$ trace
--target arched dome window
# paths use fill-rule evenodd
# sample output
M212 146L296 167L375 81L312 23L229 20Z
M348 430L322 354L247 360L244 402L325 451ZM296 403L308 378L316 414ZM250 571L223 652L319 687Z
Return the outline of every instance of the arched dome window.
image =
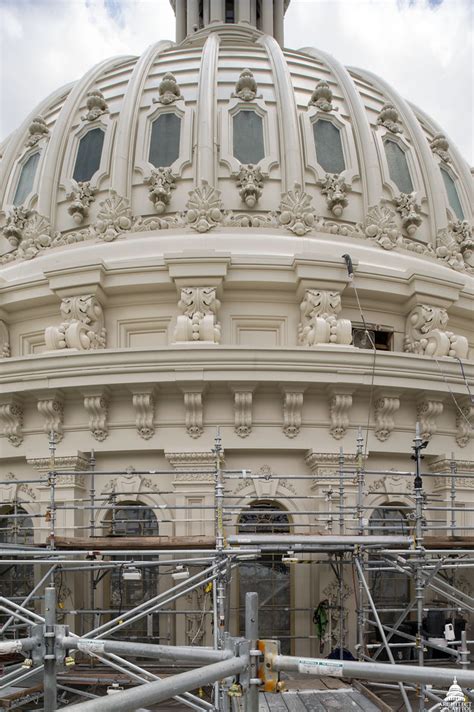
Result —
M86 133L80 140L73 174L73 179L78 182L89 182L100 166L105 133L102 128L93 128Z
M340 132L339 128L330 121L323 119L318 119L313 124L313 129L317 160L318 164L328 173L339 174L345 170L345 163Z
M225 22L228 23L235 23L235 4L234 0L225 0Z
M414 189L405 152L398 143L387 138L384 142L384 146L390 177L397 187L402 193L408 194L412 193Z
M149 162L156 167L168 167L179 158L181 123L181 118L174 113L167 112L161 114L153 122L152 126L149 156Z
M441 173L444 183L448 199L449 204L459 220L464 220L464 215L457 190L455 182L450 174L444 167L440 166Z
M241 110L233 116L233 154L242 164L256 164L265 157L265 152L263 130L263 122L262 118L256 111L250 110Z
M21 546L30 546L34 544L33 523L27 512L20 506L14 504L4 508L0 513L0 542L6 544L15 544ZM34 583L34 568L32 564L4 565L0 563L0 595L15 600L25 598L32 590Z
M290 611L291 605L290 571L288 566L282 562L282 557L278 554L264 553L258 561L242 561L239 570L240 631L242 635L245 628L245 593L255 591L259 594L259 630L262 638L276 638L281 640L281 649L283 654L291 654L291 615ZM239 534L256 534L285 534L290 532L290 523L288 515L280 504L273 501L261 500L251 504L249 509L243 512L239 521Z
M15 193L13 203L16 206L21 205L32 191L38 163L39 162L40 152L36 152L29 156L29 157L22 167Z
M127 580L123 573L127 568L123 565L112 570L110 581L110 608L115 609L121 612L131 609L144 601L157 595L159 575L158 566L140 566L141 578L137 580ZM119 503L114 507L105 524L110 536L121 537L143 537L158 536L159 528L153 509L141 503L124 501ZM123 629L127 639L141 639L149 637L158 637L158 615L153 615L148 619L141 619ZM145 561L151 558L143 555L133 557L133 562Z

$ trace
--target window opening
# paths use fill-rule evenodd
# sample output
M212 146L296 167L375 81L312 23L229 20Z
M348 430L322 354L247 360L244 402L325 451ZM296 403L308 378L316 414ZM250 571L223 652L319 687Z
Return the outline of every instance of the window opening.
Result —
M289 567L282 562L282 554L263 554L258 561L242 561L239 570L239 618L241 635L245 629L245 593L256 590L259 595L259 630L262 638L276 638L281 640L282 654L291 654L291 626L290 611L291 605L290 572ZM271 501L259 501L250 505L250 509L242 514L239 521L239 532L243 534L256 533L290 533L289 517L279 504Z
M24 508L15 502L9 506L0 514L0 543L11 544L30 546L34 544L33 521ZM0 595L17 602L26 598L34 586L34 566L26 564L13 565L7 564L2 564L0 559ZM5 622L5 615L0 615L0 625Z
M22 167L20 175L14 197L13 204L17 206L21 205L32 191L37 167L40 155L40 152L35 152L27 160Z
M345 170L345 164L342 146L340 130L331 122L323 119L319 119L313 123L313 129L317 160L319 164L327 173L338 174Z
M265 157L265 153L263 131L263 120L255 111L247 110L241 110L233 118L233 154L242 164L256 164Z
M390 177L400 191L406 194L410 194L414 189L409 169L405 151L394 141L388 139L384 141L384 146Z
M393 329L385 326L370 324L365 325L361 323L356 323L352 322L352 335L353 345L358 348L365 349L372 349L374 344L376 350L387 351L393 350Z
M443 179L449 203L456 216L460 220L464 220L464 215L457 190L455 182L450 174L447 170L442 167L440 167L441 174Z
M235 23L235 9L234 0L226 0L225 5L225 22L228 23Z
M73 179L78 182L90 181L100 166L105 133L101 128L94 128L87 132L80 140L73 175Z
M149 160L155 167L168 167L179 157L180 135L181 121L180 117L173 113L163 113L153 122L152 127Z

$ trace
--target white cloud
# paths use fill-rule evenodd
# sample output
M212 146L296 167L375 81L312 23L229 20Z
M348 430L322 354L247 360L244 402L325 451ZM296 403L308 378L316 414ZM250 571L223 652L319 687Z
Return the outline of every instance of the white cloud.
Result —
M286 43L288 47L316 46L332 54L345 64L370 70L383 77L406 98L420 106L439 123L468 159L472 159L473 127L472 94L472 0L443 0L438 6L428 0L292 0L286 19ZM37 104L58 87L80 77L91 66L108 57L123 54L141 54L149 44L160 39L174 39L174 18L168 0L0 0L0 136L5 138Z

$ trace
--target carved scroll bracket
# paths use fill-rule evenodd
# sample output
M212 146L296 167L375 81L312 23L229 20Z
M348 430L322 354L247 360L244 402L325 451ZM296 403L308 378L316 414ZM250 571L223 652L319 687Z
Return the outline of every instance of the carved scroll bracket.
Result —
M350 424L350 411L352 407L352 392L349 390L329 389L328 393L329 397L329 410L331 422L330 429L331 435L337 440L342 439L345 435Z
M0 402L0 424L3 434L13 446L17 447L23 442L23 434L22 430L23 424L23 405L21 399L14 395Z
M252 430L252 417L253 395L256 387L255 384L231 384L231 388L234 394L234 431L238 436L243 438L248 436Z
M93 437L100 442L104 441L107 437L109 433L108 422L108 410L110 398L110 391L106 386L96 390L84 392L84 407L89 417L89 429Z
M132 400L135 413L135 422L137 431L140 437L146 440L150 439L155 433L155 427L154 422L156 399L156 393L154 387L150 387L146 389L134 389L132 392Z
M443 400L433 398L429 395L422 394L417 401L417 411L416 409L417 420L420 425L420 434L423 440L430 440L433 435L437 432L437 424L438 418L443 414Z
M294 438L299 434L302 422L302 413L305 387L289 385L281 387L283 398L283 431L286 436L290 438Z
M60 442L63 438L64 433L63 429L64 419L64 403L62 393L58 391L53 393L38 396L37 407L39 413L43 419L43 431L49 436L52 432L55 435L56 443Z
M185 424L186 430L189 436L195 439L201 436L204 430L203 421L203 397L205 388L202 384L194 385L190 384L181 387L184 397L185 419Z
M375 434L378 440L382 442L386 441L390 436L394 429L395 425L395 421L394 417L400 406L400 399L398 395L380 393L376 398L374 405L375 427Z

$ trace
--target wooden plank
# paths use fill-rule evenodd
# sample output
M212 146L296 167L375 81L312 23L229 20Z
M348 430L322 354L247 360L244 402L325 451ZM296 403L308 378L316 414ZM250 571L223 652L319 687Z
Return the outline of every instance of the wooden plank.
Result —
M298 696L308 712L327 712L325 707L322 703L322 701L320 698L321 693L307 692L299 692Z
M358 709L362 710L362 712L380 712L380 709L370 700L366 697L359 691L354 690L347 693L350 698L358 705Z
M259 692L259 712L270 712L270 708L266 698L266 693Z
M392 707L387 704L382 700L370 689L357 680L353 680L352 686L363 694L363 696L367 698L373 702L379 712L393 712Z
M306 675L305 677L288 680L285 680L285 686L288 690L299 691L306 691L323 690L327 689L322 679L317 677L310 678Z
M55 547L61 549L82 549L96 551L115 549L211 549L215 547L215 537L196 536L192 537L186 536L182 536L172 537L168 536L144 537L60 537L55 537Z
M265 698L271 711L272 712L287 712L287 707L280 693L264 693Z
M287 708L288 712L306 712L306 708L299 696L296 692L282 692L282 698Z
M325 677L320 679L327 689L337 689L348 688L348 685L339 678L331 677Z
M330 692L322 693L317 693L316 695L326 712L339 711L349 712L352 710L355 712L360 712L357 705L347 695L347 691L340 691L331 693Z

